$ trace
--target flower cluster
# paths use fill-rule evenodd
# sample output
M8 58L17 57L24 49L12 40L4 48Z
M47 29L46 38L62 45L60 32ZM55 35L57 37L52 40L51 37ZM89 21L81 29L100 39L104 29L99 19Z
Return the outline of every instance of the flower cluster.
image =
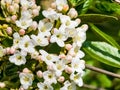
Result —
M7 56L8 59L10 63L19 67L25 67L19 70L19 75L21 86L17 88L21 89L20 90L32 88L33 83L36 83L36 87L40 90L54 90L56 84L60 84L59 85L60 90L76 90L76 85L81 86L83 85L82 77L84 73L83 69L85 68L85 61L81 59L84 57L84 53L80 49L82 45L82 44L86 39L86 31L89 27L85 24L79 26L80 22L81 22L79 18L77 18L78 15L76 10L73 8L69 8L69 6L67 0L57 0L53 3L51 4L51 8L42 11L43 19L37 20L36 21L35 17L41 14L39 13L40 9L40 6L37 6L35 0L1 0L1 5L5 18L6 24L1 25L1 28L5 27L4 28L4 32L0 30L0 34L5 38L13 39L12 40L12 45L8 47L4 47L0 44L0 55L1 61L3 57ZM36 63L31 66L26 66L29 64L26 64L32 61L30 60L34 60ZM30 67L34 67L34 69L28 68ZM2 34L5 32L5 35ZM9 24L6 23L11 23Z

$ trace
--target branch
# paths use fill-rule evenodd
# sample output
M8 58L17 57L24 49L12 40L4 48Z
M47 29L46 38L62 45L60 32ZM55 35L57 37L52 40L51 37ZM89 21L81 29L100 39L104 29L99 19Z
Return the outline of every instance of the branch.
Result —
M105 90L107 89L97 87L90 85L85 84L81 87L86 88L93 90Z
M91 70L94 71L108 75L112 76L116 78L119 78L120 80L120 75L118 74L113 73L99 68L92 66L86 64L86 66L85 64L86 68Z

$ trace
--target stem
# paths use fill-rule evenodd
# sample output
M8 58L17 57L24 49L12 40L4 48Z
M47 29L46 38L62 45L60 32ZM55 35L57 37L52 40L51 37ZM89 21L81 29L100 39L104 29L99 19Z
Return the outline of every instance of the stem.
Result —
M108 75L113 76L111 77L119 78L120 80L120 75L118 74L113 73L99 68L92 66L86 64L86 68L91 70L94 71Z
M86 88L93 90L105 90L107 89L97 87L90 85L85 84L81 87Z

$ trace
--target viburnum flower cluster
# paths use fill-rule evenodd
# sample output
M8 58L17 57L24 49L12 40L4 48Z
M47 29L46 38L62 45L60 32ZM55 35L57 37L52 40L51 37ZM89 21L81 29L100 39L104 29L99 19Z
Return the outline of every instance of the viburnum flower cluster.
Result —
M67 0L57 0L53 3L52 3L50 8L42 11L42 16L43 14L44 18L39 20L35 20L36 16L39 17L40 13L40 6L37 6L35 0L1 0L1 7L3 11L3 13L6 19L4 19L8 22L0 26L5 28L4 29L6 33L5 38L13 39L12 40L12 45L9 47L5 47L1 45L0 46L0 57L2 61L2 58L7 56L9 62L19 67L24 67L17 72L19 73L20 85L19 90L29 89L32 87L34 88L33 84L35 83L35 88L41 90L55 90L55 85L59 84L60 88L60 90L76 90L76 85L81 86L83 85L82 75L84 74L85 62L82 58L83 58L85 54L80 50L82 46L82 44L86 39L86 31L89 27L85 24L79 26L81 21L80 20L80 19L76 17L78 16L77 12L74 8L70 8L68 4ZM33 66L29 66L36 68L31 70L30 68L26 66L26 63L32 62L30 61L33 60L37 63L32 65L35 65ZM11 23L12 24L7 24L7 23ZM2 31L1 34L2 36ZM38 80L35 79L37 78Z

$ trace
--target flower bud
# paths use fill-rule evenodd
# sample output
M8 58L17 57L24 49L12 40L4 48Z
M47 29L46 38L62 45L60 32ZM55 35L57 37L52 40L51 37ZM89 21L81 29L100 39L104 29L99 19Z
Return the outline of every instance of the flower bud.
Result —
M63 59L66 58L65 54L60 54L59 57Z
M38 70L40 71L36 71L38 72L36 73L39 78L42 78L43 76L43 75L42 71Z
M28 68L24 68L23 71L23 73L30 73L30 70Z
M9 51L10 54L14 54L15 52L15 48L11 47Z
M11 27L7 27L7 31L6 29L7 34L11 35L12 33L12 28Z
M25 34L25 30L24 29L20 29L19 32L20 35L24 35Z
M56 9L56 3L53 2L51 5L51 7L52 9Z
M72 48L72 45L70 44L66 44L65 47L68 51L69 50Z
M69 74L73 73L72 72L72 68L67 66L65 69L65 72Z
M62 76L61 75L58 79L58 81L62 83L63 81L64 83L65 78Z
M15 15L14 14L11 18L11 19L14 23L17 19L17 16Z
M33 21L31 27L33 30L36 30L38 26L37 22L35 21Z
M73 8L71 8L68 13L68 15L72 18L76 18L78 15L77 11Z
M34 9L33 8L32 13L34 17L39 15L39 10L38 9Z
M69 8L69 6L68 5L64 5L62 10L65 12L67 12Z
M4 82L0 82L0 88L4 88L6 86Z

